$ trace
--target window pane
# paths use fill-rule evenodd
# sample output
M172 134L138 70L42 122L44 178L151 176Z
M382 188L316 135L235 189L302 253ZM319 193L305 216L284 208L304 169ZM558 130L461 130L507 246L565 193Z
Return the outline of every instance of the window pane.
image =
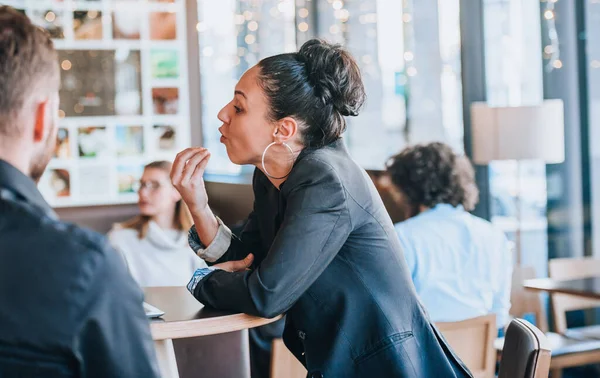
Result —
M586 10L587 62L587 88L589 99L588 110L589 108L589 130L590 130L588 143L590 148L591 202L592 209L591 209L593 253L595 257L600 256L600 241L597 239L600 233L600 146L597 141L600 140L600 2L596 1L588 1L586 4Z
M198 0L200 17L198 27L200 38L204 144L213 152L213 164L209 165L210 173L239 174L244 169L230 163L224 148L219 142L217 113L232 97L232 91L241 74L264 57L285 52L295 51L307 40L316 37L343 44L356 58L362 71L368 97L366 105L359 117L349 117L345 139L354 158L365 168L383 169L385 161L409 143L418 143L436 140L446 141L462 152L463 146L463 134L460 59L460 44L458 0L425 0L415 1L381 0L349 1L331 0L261 0L253 1L231 0L222 1Z
M202 123L204 144L212 153L211 163L207 169L208 174L238 174L242 172L242 167L232 164L228 159L225 148L219 141L221 135L218 130L222 123L217 118L218 111L233 98L233 91L238 79L249 68L256 64L261 59L267 56L296 50L294 17L295 13L294 2L273 0L255 1L225 0L198 0L199 20L197 27L199 32L202 99Z
M484 0L484 25L487 102L492 106L518 106L540 104L543 99L542 50L539 0ZM507 232L509 238L514 239L516 230L521 229L521 245L523 264L536 266L539 275L544 273L547 253L546 184L545 163L540 161L497 161L489 164L489 178L492 222ZM520 222L518 218L520 209Z

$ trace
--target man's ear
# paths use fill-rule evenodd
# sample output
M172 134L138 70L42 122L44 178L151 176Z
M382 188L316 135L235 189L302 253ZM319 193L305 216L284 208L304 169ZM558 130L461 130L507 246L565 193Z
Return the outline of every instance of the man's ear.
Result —
M49 100L50 99L46 99L42 102L38 103L35 107L35 121L33 135L35 143L43 141L48 130L46 130L49 124L47 117L49 116L48 110L50 105Z
M294 118L290 117L285 117L277 122L277 127L274 131L273 136L277 142L283 143L288 142L297 134L298 130L298 123Z

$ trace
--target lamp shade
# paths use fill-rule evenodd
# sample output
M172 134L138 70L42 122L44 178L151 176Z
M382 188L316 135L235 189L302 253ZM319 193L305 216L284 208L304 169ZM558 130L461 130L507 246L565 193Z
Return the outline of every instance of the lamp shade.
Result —
M542 104L534 106L504 107L490 107L484 102L475 102L471 106L473 161L477 164L486 164L495 160L541 160L550 164L563 162L565 154L564 137L564 112L562 100L545 100Z

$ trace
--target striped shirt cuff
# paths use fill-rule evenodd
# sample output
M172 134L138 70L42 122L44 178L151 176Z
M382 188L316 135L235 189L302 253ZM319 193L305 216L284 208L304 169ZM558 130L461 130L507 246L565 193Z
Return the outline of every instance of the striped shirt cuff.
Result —
M190 228L188 235L188 241L190 246L199 257L208 262L214 262L221 258L229 248L231 242L232 232L222 221L219 217L215 217L220 225L215 236L215 237L209 246L205 246L199 239L195 225Z
M209 268L205 268L197 269L194 273L191 279L187 285L187 288L189 292L193 295L196 288L200 281L206 276L212 272L216 270L218 270L218 268L208 267Z

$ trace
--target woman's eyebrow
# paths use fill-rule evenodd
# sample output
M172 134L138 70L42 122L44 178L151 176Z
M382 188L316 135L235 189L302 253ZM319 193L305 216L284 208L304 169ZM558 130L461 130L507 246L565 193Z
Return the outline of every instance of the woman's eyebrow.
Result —
M246 99L247 99L247 97L244 92L243 92L240 90L235 90L234 93L236 95L240 95Z

